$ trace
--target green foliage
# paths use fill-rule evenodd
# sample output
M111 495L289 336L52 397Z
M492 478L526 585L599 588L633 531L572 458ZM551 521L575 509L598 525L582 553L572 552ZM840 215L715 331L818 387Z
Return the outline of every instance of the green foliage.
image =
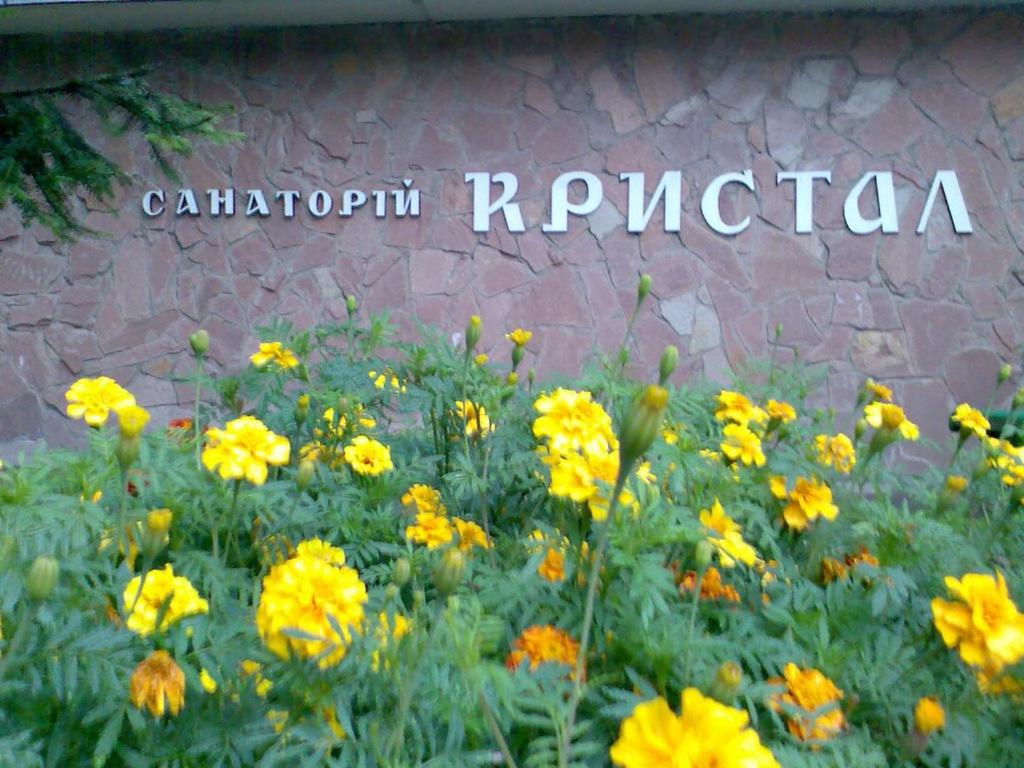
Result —
M597 586L592 635L577 715L569 717L574 687L565 665L504 666L512 641L530 625L553 624L580 639L592 561L602 530L581 505L553 497L531 428L537 390L507 381L508 362L479 365L427 328L418 344L396 344L385 317L301 331L279 323L265 332L295 352L301 364L289 369L251 367L234 377L211 380L199 363L192 383L207 397L191 430L150 424L138 462L123 476L116 460L117 427L91 430L86 450L43 453L0 473L0 766L360 766L605 765L620 724L639 702L663 695L675 709L685 687L710 692L723 662L739 663L744 677L733 699L784 768L1017 765L1024 759L1024 730L1019 703L1010 696L983 695L957 654L944 646L932 623L930 599L946 595L942 576L1000 568L1017 600L1024 596L1024 549L1015 499L993 471L980 474L961 496L943 501L944 467L913 479L866 451L866 436L854 472L844 475L815 462L814 435L833 432L831 414L803 403L813 391L814 371L770 365L751 371L742 387L756 402L785 398L801 416L764 437L767 466L731 468L699 451L718 451L722 427L713 414L715 389L698 381L672 390L665 421L678 439L658 439L645 456L655 481L629 480L638 508L620 507L611 519ZM253 622L263 577L291 546L314 535L341 547L368 587L367 624L338 665L321 670L309 660L277 658L262 645ZM449 599L438 595L431 578L442 551L408 543L404 533L413 516L400 497L416 482L437 487L449 514L489 528L494 548L471 550L462 583ZM195 436L242 413L254 414L292 444L291 461L258 486L228 483L200 466ZM822 670L844 693L845 732L826 743L800 743L787 729L786 714L767 705L788 662ZM123 628L124 588L133 574L169 562L209 601L210 611L143 639ZM707 536L698 515L718 499L768 566L719 568L738 600L698 600L678 582L698 567L696 548ZM395 469L374 478L355 475L343 462L319 461L311 484L300 492L294 482L303 445L342 448L352 432L331 437L322 416L326 409L377 423L360 427L389 446ZM129 702L128 685L135 666L155 647L167 650L186 674L186 704L179 716L155 719ZM840 514L797 534L783 525L768 481L772 475L817 477L829 482ZM617 420L639 388L606 359L569 386L589 390ZM125 558L119 526L138 532L149 509L173 511L169 542L154 557ZM40 554L54 554L62 564L60 584L48 600L34 604L25 597L24 574ZM936 696L946 709L947 727L912 746L914 704L923 695ZM535 529L565 543L565 580L551 583L537 572L545 552L528 538ZM453 403L468 399L484 407L497 429L482 439L468 439ZM842 558L864 547L879 558L828 584L822 579L822 557ZM413 630L397 642L382 640L373 623L380 612L408 616ZM949 470L971 475L981 456L972 437ZM272 687L261 695L255 677L239 672L242 660L256 660ZM412 564L408 583L391 584L394 562L404 556ZM201 669L218 683L216 694L202 691ZM331 726L331 712L347 736L339 739ZM310 396L308 410L296 407L299 394Z
M120 135L132 128L141 132L149 145L153 157L163 172L176 179L170 156L191 154L194 139L223 143L241 138L240 134L216 128L223 110L210 109L152 88L140 70L66 82L39 89L0 93L0 206L17 205L26 226L37 220L61 239L70 239L83 232L96 234L77 221L71 201L80 192L103 204L110 203L116 185L125 185L129 178L103 153L88 142L66 113L69 101L86 103L99 117L110 135Z

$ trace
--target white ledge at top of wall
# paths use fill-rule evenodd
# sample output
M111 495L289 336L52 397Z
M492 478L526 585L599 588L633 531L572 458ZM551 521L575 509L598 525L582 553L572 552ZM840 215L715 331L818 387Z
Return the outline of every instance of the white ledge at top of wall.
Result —
M841 10L896 12L931 8L1021 6L1024 0L337 0L333 2L324 0L0 0L0 34L125 31L183 28L251 27L429 21L463 21L501 19L760 11L801 12L816 13Z

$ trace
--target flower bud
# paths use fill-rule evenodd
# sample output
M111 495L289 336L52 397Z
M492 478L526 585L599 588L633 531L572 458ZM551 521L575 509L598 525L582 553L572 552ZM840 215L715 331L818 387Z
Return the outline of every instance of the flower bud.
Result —
M466 328L465 333L466 354L469 355L479 342L482 331L482 324L479 315L472 315Z
M527 375L529 388L532 390L535 382L536 374L534 369L530 369Z
M357 311L357 301L354 295L347 295L346 298L346 308L348 315L350 319L354 317Z
M297 424L301 424L305 422L307 418L310 399L308 394L302 394L298 396L294 413L294 417Z
M434 571L434 584L440 595L447 597L455 591L461 581L465 565L465 556L458 548L450 548L444 552Z
M723 703L729 703L734 699L742 681L742 670L736 662L729 661L723 663L718 669L710 692L713 698Z
M143 408L136 405L132 405L120 409L116 411L118 417L120 433L124 438L133 438L139 435L143 430L150 419L150 414Z
M401 557L395 561L392 571L392 583L398 587L401 587L408 583L411 577L411 563L407 558Z
M518 375L514 370L507 375L506 380L506 384L510 386L515 386L518 381Z
M639 307L649 294L651 289L652 283L651 275L645 273L640 276L637 289L637 304Z
M309 459L305 459L299 462L295 477L296 486L300 492L305 491L313 480L315 473L315 462Z
M204 329L200 329L189 336L189 343L192 350L196 357L201 357L205 355L209 347L210 340L208 332Z
M698 542L695 548L695 562L697 570L701 572L708 568L712 562L714 556L715 548L710 542L705 539Z
M143 553L149 558L155 557L167 544L169 540L169 531L173 518L173 513L168 509L155 509L148 512L142 529L141 542Z
M777 340L781 338L784 331L784 327L782 323L776 323L774 330L775 339Z
M400 593L400 589L397 585L392 583L387 585L385 589L385 595L386 601L391 602L395 601L398 597Z
M659 384L664 386L678 365L679 357L678 349L673 345L668 345L664 350L660 360L659 369Z
M635 399L623 422L620 432L620 477L626 477L631 472L633 464L649 449L658 435L668 399L668 392L661 386L650 385Z
M1008 381L1012 374L1012 368L1010 364L1004 363L1000 368L998 374L997 381L1000 385Z
M1012 408L1016 410L1024 407L1024 386L1023 388L1018 389L1014 396L1012 400Z
M512 365L514 371L523 359L524 353L523 347L519 345L514 345L512 351Z
M867 423L865 419L861 418L856 423L854 432L855 440L859 440L864 434L867 428Z
M39 556L33 561L26 578L26 588L29 598L37 602L41 602L49 597L56 585L59 575L60 566L57 560L51 556Z
M140 440L137 435L133 437L122 437L118 442L115 452L119 465L122 471L126 471L138 458L140 450Z
M425 592L422 588L418 588L413 591L413 604L414 608L420 608L425 604L426 600Z

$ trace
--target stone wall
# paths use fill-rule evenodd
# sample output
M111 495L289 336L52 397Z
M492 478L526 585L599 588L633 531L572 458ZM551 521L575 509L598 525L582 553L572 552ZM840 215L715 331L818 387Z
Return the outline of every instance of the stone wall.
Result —
M10 210L0 214L0 441L12 448L42 437L58 443L73 435L61 410L67 383L82 375L111 374L162 415L181 413L190 393L170 380L189 365L186 336L199 325L210 330L213 360L230 369L254 348L254 327L278 316L303 326L344 316L344 294L354 293L367 311L387 308L406 331L414 318L458 332L472 312L483 316L486 347L518 324L536 331L526 365L574 373L594 346L612 351L622 337L639 271L653 274L655 299L637 323L635 359L652 365L665 344L675 343L684 354L679 379L701 374L724 381L749 358L792 357L828 365L823 399L848 412L861 379L868 375L890 384L928 435L942 439L947 411L956 400L986 404L999 362L1014 361L1024 328L1024 288L1019 277L1024 243L1024 15L1001 13L906 16L740 16L332 29L12 42L7 60L26 72L145 57L159 61L156 79L184 95L237 108L231 124L248 135L239 145L203 149L181 166L184 184L194 188L388 188L411 176L424 197L419 219L267 218L143 218L138 201L148 187L178 188L158 174L138 136L106 143L133 180L113 217L82 201L87 223L110 234L61 245L37 226L23 231ZM685 179L683 230L666 235L657 219L641 236L626 233L620 171L646 170L650 181L679 168ZM510 236L499 218L488 236L471 231L466 170L517 171L529 230ZM895 172L902 233L855 237L843 227L842 203L851 186L869 169ZM551 180L561 172L579 169L604 174L607 200L595 214L560 236L541 233ZM699 217L699 193L717 173L753 168L759 190L726 195L731 217L754 216L753 225L734 239L713 234ZM924 237L913 233L932 174L941 167L957 169L976 233L958 237L945 216L935 216ZM814 234L795 235L792 185L775 186L778 169L831 169L832 186L816 185Z

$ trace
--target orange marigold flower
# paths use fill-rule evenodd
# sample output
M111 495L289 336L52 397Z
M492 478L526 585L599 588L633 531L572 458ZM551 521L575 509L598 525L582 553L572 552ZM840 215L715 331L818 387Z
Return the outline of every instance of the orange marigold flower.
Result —
M787 727L792 735L802 741L824 741L836 737L845 727L845 717L838 703L845 695L831 680L818 670L813 668L802 669L792 662L784 666L783 677L770 678L768 683L784 685L785 689L772 695L768 703L774 711L783 711L787 719Z
M700 583L700 598L707 600L722 600L730 602L740 602L740 596L732 585L723 584L719 570L712 565L705 571ZM679 586L680 594L692 593L696 586L697 574L694 570L685 572Z
M528 661L531 671L536 669L541 663L552 663L575 667L580 647L578 642L562 629L549 625L534 625L524 630L511 644L512 650L506 660L506 667L514 670L524 661Z
M185 682L184 673L171 656L165 650L158 650L153 652L135 668L130 681L130 700L135 708L148 710L152 716L159 718L168 710L172 716L176 716L184 706Z

